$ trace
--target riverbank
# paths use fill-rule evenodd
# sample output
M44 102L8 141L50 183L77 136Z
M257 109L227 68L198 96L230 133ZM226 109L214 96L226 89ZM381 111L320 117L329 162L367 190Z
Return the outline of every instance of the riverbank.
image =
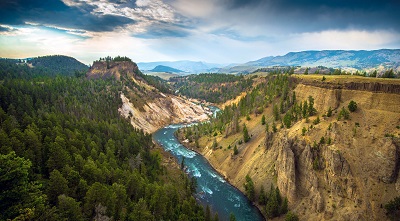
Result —
M217 212L221 220L229 220L230 214L233 213L236 217L237 220L265 220L259 208L252 204L242 192L236 187L232 185L217 171L213 167L202 155L185 147L178 140L174 135L174 132L184 125L171 125L156 131L153 135L153 140L161 145L163 149L171 154L180 162L184 159L185 168L190 177L195 177L197 181L197 186L196 191L203 194L196 195L197 200L204 205L209 205L212 212Z
M229 185L233 188L240 192L245 196L245 193L237 186L232 183L229 178L226 174L227 173L217 168L217 165L215 165L215 162L211 160L209 160L205 154L191 145L190 144L189 142L184 142L181 137L180 137L176 135L178 134L174 133L175 138L179 141L180 144L189 150L193 151L202 156L206 159L209 165L225 180L226 180ZM264 220L268 220L267 219L264 213L262 212L264 208L263 206L251 201L246 197L246 198L251 204L257 208L260 214L262 214Z

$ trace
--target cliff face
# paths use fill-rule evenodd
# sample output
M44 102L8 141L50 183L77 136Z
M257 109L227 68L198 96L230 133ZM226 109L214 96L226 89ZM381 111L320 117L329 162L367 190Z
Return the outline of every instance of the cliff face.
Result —
M386 220L385 211L381 206L400 194L400 179L399 175L400 161L400 150L399 139L387 135L400 136L400 96L398 83L391 84L368 82L345 82L341 84L298 81L294 89L298 101L304 101L311 95L315 100L314 106L317 110L317 115L310 118L308 123L304 119L297 122L289 129L282 128L275 134L266 134L264 127L260 124L261 116L251 116L252 121L246 122L249 132L252 136L250 142L239 148L239 154L235 156L230 151L216 150L211 150L212 139L208 138L201 140L206 146L202 151L211 164L218 170L232 183L243 191L244 178L248 173L255 183L257 193L261 184L268 189L271 183L278 186L282 194L288 198L290 207L304 220ZM351 100L357 101L358 110L350 115L350 120L337 120L338 113L342 107L346 107ZM227 138L229 143L242 139L242 133ZM322 117L330 107L333 109L333 117ZM263 114L268 118L272 118L272 111L270 106ZM313 121L318 115L322 122L311 127ZM315 147L314 142L318 144L322 136L326 142ZM307 128L307 132L302 136L302 127ZM220 143L225 142L222 137L216 139ZM327 143L328 138L331 142Z
M135 127L142 130L147 133L155 132L158 129L173 123L186 123L207 120L210 113L209 109L196 104L174 95L170 94L164 94L154 87L148 84L135 63L128 61L113 61L109 62L103 61L99 61L94 63L85 76L91 79L103 78L104 79L112 77L119 81L124 85L121 94L122 105L119 109L121 115L130 120L131 124Z
M123 104L119 111L124 117L130 119L131 124L135 127L141 129L145 132L152 133L161 128L170 124L177 123L187 123L208 120L208 114L212 114L206 107L206 109L199 105L197 105L179 97L161 94L162 96L146 103L142 110L136 108L124 94L120 94Z

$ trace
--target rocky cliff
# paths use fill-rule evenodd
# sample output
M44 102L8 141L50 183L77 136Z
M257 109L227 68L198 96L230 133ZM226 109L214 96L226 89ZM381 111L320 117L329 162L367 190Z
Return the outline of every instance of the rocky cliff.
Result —
M310 95L314 98L317 115L310 117L308 121L304 119L297 122L288 129L282 128L276 133L265 133L265 127L260 124L261 116L251 115L252 121L240 120L246 123L252 137L249 142L238 146L239 154L234 156L231 151L210 148L214 138L207 137L200 139L200 143L203 147L202 152L215 168L219 171L233 184L243 191L244 177L248 174L252 179L258 192L261 185L268 189L271 184L277 185L282 194L288 198L290 207L304 220L386 220L385 211L382 206L395 197L400 195L400 179L399 175L400 161L400 150L399 141L400 131L400 96L399 89L400 83L396 81L364 82L357 80L342 79L339 83L329 79L326 83L318 80L291 79L296 83L294 89L298 101L305 101ZM342 107L346 107L351 100L357 101L358 107L357 111L350 114L350 120L337 120L338 113ZM239 133L228 137L217 136L216 140L220 145L236 143L243 135ZM263 113L268 119L272 120L272 108L268 107ZM333 117L327 117L325 115L330 106L333 110ZM317 116L322 120L316 126L311 123ZM306 134L302 135L302 128L307 128ZM321 137L324 137L325 142L320 143Z
M162 93L156 88L147 82L144 75L140 72L136 64L130 61L96 61L86 74L86 77L91 79L104 78L113 78L119 81L123 84L123 90L121 93L122 106L118 109L121 115L130 120L131 124L135 127L142 130L147 133L151 133L171 123L187 123L206 120L211 113L208 108L204 107L172 94L166 94Z

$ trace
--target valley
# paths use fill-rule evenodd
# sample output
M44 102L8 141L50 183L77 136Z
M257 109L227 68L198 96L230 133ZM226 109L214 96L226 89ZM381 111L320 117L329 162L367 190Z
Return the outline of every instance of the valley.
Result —
M349 76L293 75L281 80L268 76L261 82L265 82L260 88L256 87L241 98L239 102L228 102L218 119L207 125L182 130L179 134L181 140L192 141L184 144L200 152L231 183L246 193L245 183L247 174L254 183L254 200L267 217L273 217L266 208L264 203L260 203L260 187L268 190L271 185L277 186L283 196L287 197L290 210L294 211L303 220L379 220L386 219L384 205L400 193L399 163L400 111L400 82L395 80L355 77ZM350 101L357 102L357 110L349 113L348 119L343 119L341 112L347 109ZM300 110L305 101L311 102L315 113L303 115ZM265 85L280 85L277 92L266 92ZM244 140L242 131L245 124L250 138L248 142Z
M83 72L83 66L74 59L60 56L53 57L58 62L65 60L68 68L56 68L50 55L41 66L34 67L15 60L0 61L1 85L1 159L8 164L20 160L30 169L19 172L31 174L23 179L44 184L43 188L25 186L39 192L32 198L22 198L26 203L15 203L26 211L6 210L6 217L20 217L30 215L38 219L47 215L52 218L74 216L78 221L100 216L129 220L160 219L186 220L193 216L199 219L213 215L223 220L234 214L238 217L261 217L248 200L253 202L266 219L299 218L303 220L387 220L389 216L396 217L396 209L387 215L387 206L400 192L399 164L400 122L400 81L396 79L380 78L356 75L336 69L325 75L315 73L293 74L293 68L273 69L269 72L255 72L248 75L236 75L212 73L185 76L165 75L165 79L142 73L136 63L126 57L100 58ZM217 194L221 188L231 188L227 183L219 186L214 176L198 175L210 171L216 174L202 158L191 152L185 169L181 152L185 152L183 146L164 137L165 133L176 136L184 146L202 155L221 176L218 182L227 181L236 187L230 200L232 206L220 208L225 199ZM151 198L168 195L177 200L172 201L162 198L157 205ZM161 128L178 123L189 125L171 130ZM208 105L215 105L221 108L215 117ZM238 213L227 212L226 208L246 208ZM203 172L195 172L201 161L207 167ZM36 198L50 197L39 204L31 204ZM96 195L99 191L106 192L112 200ZM33 211L31 205L42 208ZM58 188L56 182L64 183ZM136 213L140 207L143 213ZM378 76L386 76L387 71ZM18 98L22 94L25 99Z

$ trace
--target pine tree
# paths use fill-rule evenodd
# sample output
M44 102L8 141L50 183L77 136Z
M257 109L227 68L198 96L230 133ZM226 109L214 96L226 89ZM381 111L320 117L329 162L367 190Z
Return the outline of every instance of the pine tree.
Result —
M265 115L262 115L261 124L263 125L267 124L266 123Z
M247 143L250 139L250 135L249 137L248 131L246 125L247 124L244 124L243 129L243 134L244 142Z

